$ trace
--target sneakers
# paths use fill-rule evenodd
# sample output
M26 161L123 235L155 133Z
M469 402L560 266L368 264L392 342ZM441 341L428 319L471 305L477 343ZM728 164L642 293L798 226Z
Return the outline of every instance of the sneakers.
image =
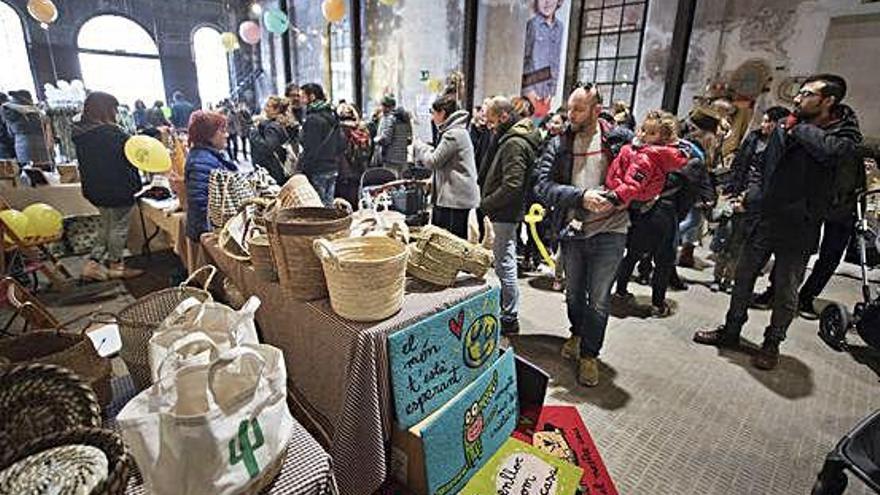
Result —
M772 370L778 365L779 357L779 341L765 339L760 350L752 358L752 363L756 368L764 370Z
M107 271L107 277L111 279L129 279L139 277L145 272L138 269L126 268L123 263L112 263Z
M770 309L772 304L774 295L770 290L765 290L764 292L753 296L750 306L751 308L765 310Z
M811 320L819 320L819 314L815 311L813 299L803 299L799 298L798 307L798 311L800 316L806 319Z
M105 281L108 279L108 275L107 271L103 265L94 260L88 260L82 268L81 278L88 281Z
M518 320L502 320L502 324L501 335L513 335L518 334L520 329Z
M591 387L596 387L599 383L599 376L598 359L593 357L584 357L579 359L577 379L578 383L584 386Z
M698 344L715 346L719 347L734 348L738 347L740 340L739 335L733 335L727 331L726 326L722 324L717 327L713 330L694 332L693 341Z
M561 356L567 360L571 360L578 359L580 355L580 348L581 336L572 336L566 340L561 349Z

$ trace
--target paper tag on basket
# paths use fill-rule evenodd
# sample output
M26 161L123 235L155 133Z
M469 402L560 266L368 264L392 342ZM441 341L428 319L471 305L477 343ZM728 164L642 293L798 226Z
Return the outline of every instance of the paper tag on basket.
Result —
M121 350L122 342L119 333L119 329L117 324L107 324L88 331L86 332L93 345L96 351L100 357L108 357L116 354Z

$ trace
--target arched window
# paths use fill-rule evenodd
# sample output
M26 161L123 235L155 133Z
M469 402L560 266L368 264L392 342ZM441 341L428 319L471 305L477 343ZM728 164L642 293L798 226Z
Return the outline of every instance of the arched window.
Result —
M101 15L92 18L82 25L78 35L79 59L85 86L91 90L105 91L117 97L120 102L132 106L135 100L142 98L149 108L155 100L166 101L162 71L157 45L147 31L132 20L116 15Z
M0 54L3 54L2 70L0 70L0 91L7 92L14 90L26 89L36 96L34 82L24 35L22 21L18 13L9 5L0 0Z
M198 88L203 107L207 108L210 104L216 106L218 102L230 96L230 81L227 55L221 43L221 33L216 29L209 27L201 27L194 31L192 45L198 83Z

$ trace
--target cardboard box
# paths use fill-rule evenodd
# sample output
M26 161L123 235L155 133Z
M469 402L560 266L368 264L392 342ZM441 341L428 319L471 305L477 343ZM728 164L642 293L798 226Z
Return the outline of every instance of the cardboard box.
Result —
M497 359L500 330L500 293L498 288L493 288L436 314L388 337L388 350L393 399L397 424L402 428L408 428L418 423L440 408L467 386Z
M457 494L467 482L508 438L515 428L518 416L517 386L513 350L508 350L469 385L445 405L420 423L408 429L396 428L392 435L392 472L396 479L408 486L417 495L438 495Z
M471 479L460 493L464 495L575 495L579 487L583 470L564 460L546 453L529 444L511 437L490 459L476 475Z

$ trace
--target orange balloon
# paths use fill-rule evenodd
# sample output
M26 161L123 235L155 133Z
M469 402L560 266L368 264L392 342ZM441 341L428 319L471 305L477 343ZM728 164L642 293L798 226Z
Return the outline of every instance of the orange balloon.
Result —
M46 24L50 24L57 20L58 14L57 8L51 0L29 0L27 6L27 10L32 17L41 22Z
M344 0L324 0L322 7L322 13L327 21L333 23L341 21L345 15L345 4Z

